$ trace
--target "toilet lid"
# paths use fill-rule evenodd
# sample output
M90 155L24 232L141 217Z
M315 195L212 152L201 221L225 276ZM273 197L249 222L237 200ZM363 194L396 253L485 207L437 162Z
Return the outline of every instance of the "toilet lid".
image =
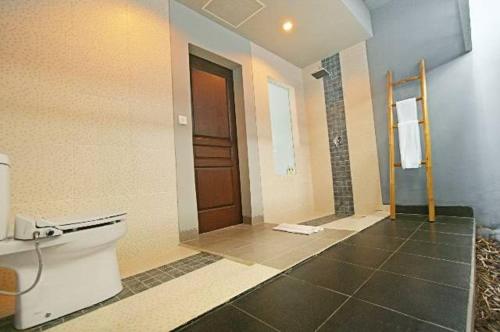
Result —
M86 217L70 218L55 220L46 220L54 224L55 224L57 228L63 231L73 231L95 227L102 226L118 222L125 220L126 213L113 213L115 214L102 215L98 216Z

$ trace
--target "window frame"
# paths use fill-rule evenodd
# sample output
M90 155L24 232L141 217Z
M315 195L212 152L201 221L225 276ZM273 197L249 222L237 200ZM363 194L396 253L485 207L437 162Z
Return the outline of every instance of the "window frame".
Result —
M296 136L295 127L296 99L295 88L292 86L270 77L268 77L266 82L268 111L269 111L269 116L271 135L271 140L273 159L273 169L275 174L279 176L293 176L297 174L297 157L295 139ZM275 151L275 141L273 135L274 130L270 96L270 84L283 89L285 89L288 93L288 102L290 137L290 139L293 164L288 166L286 173L280 172L278 162Z

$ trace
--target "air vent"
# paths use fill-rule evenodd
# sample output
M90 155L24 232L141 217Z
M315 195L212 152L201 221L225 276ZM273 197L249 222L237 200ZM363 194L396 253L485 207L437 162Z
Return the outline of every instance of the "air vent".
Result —
M210 0L201 8L206 12L234 28L238 28L267 6L259 0Z

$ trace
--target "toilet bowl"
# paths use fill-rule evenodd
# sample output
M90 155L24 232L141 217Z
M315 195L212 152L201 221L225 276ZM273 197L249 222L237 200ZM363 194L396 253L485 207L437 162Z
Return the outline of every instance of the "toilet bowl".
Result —
M25 329L60 317L101 302L119 293L122 287L116 252L117 241L125 235L127 228L125 213L113 213L105 215L79 218L66 218L62 220L50 220L16 215L14 237L0 240L0 267L9 268L16 272L18 292L28 289L36 281L39 265L34 242L38 242L43 264L42 273L36 286L27 293L16 296L16 304L14 326L18 329ZM0 155L0 195L9 194L8 185L8 174L9 162L5 156ZM0 206L0 229L4 229L8 214L4 207ZM6 197L0 197L1 202ZM38 238L33 240L33 234Z

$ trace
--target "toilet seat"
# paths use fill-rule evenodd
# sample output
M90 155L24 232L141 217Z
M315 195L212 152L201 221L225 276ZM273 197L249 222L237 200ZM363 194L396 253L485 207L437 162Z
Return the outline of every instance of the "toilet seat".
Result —
M121 222L125 219L127 213L116 213L112 214L89 217L71 218L45 220L65 233L78 231L96 227L98 227Z
M40 217L34 217L21 215L17 214L15 219L14 238L17 240L33 240L35 233L38 239L42 238L57 237L65 234L113 224L122 221L126 219L126 212L86 217L68 217L56 219L47 219Z

